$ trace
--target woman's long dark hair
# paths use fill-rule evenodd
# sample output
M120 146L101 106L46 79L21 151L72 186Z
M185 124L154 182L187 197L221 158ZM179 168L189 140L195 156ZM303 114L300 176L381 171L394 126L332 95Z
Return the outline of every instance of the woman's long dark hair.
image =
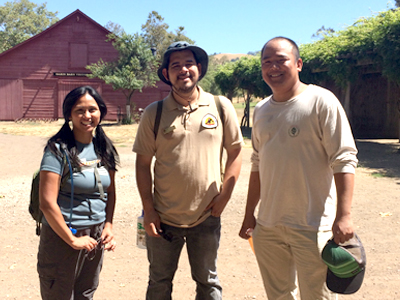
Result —
M112 170L116 171L116 166L119 162L119 157L117 152L110 139L106 135L100 124L101 120L107 115L107 108L104 101L94 88L90 86L81 86L70 91L65 98L63 104L63 114L65 121L60 130L48 140L46 147L48 147L52 153L60 157L64 157L60 150L56 146L56 144L65 144L70 158L74 167L80 169L79 166L80 165L74 136L69 124L72 109L79 99L86 94L88 94L94 98L100 110L100 121L96 128L95 135L93 139L94 148L97 155L108 170Z

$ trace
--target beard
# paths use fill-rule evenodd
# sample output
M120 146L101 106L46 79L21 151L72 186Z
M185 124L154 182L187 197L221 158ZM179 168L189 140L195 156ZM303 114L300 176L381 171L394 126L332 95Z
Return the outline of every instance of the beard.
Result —
M196 85L197 84L193 84L193 85L181 87L177 86L179 87L174 87L174 89L177 93L182 94L187 94L191 92L195 89Z
M177 93L182 94L186 94L190 93L196 88L197 82L193 81L192 81L188 84L183 84L185 85L178 84L174 85L173 88ZM193 79L191 76L190 78L193 80Z

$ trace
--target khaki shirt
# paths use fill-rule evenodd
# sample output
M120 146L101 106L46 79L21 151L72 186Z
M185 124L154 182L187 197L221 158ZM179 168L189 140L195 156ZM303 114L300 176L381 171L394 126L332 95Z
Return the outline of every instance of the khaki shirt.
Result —
M219 192L221 186L220 161L222 141L224 142L223 147L227 149L241 147L243 141L236 113L230 100L224 97L220 97L225 123L223 127L213 96L199 88L200 94L197 104L192 105L193 111L175 101L171 93L164 99L162 114L158 133L156 141L153 132L157 107L157 102L150 104L143 113L132 151L142 155L155 156L154 175L154 207L159 214L162 222L176 227L192 227L200 223L210 215L210 211L206 212L205 208Z

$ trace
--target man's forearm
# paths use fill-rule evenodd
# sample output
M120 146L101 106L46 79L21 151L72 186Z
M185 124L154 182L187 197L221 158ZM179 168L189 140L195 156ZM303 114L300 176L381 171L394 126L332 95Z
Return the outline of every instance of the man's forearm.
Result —
M249 180L249 182L247 200L245 214L247 216L253 216L254 214L255 209L260 199L260 183L259 172L251 172Z
M350 173L336 173L334 175L337 193L337 217L343 216L351 214L351 208L353 196L354 186L354 174Z
M229 199L233 191L235 185L238 179L240 173L242 161L241 148L237 148L239 149L230 150L227 154L227 159L225 167L224 181L223 182L221 194L227 195Z
M138 155L136 162L136 180L139 193L141 198L144 211L154 209L153 198L152 188L153 186L152 182L151 167L151 159L142 157Z

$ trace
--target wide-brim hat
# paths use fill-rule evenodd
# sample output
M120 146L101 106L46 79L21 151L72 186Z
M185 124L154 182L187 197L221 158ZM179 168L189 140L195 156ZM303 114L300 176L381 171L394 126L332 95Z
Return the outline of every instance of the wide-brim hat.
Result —
M171 86L171 82L165 78L161 71L164 69L168 69L168 66L171 53L177 51L188 50L192 51L195 57L197 63L201 64L201 73L199 77L199 81L204 77L207 71L208 65L208 56L206 52L201 48L197 46L189 44L188 42L182 41L178 41L180 42L175 42L170 45L167 49L164 55L162 63L159 68L157 73L160 79L167 84Z
M323 260L328 267L326 282L328 288L335 293L344 294L351 294L358 291L362 284L366 267L366 257L364 248L359 237L355 234L353 238L346 242L338 245L331 238L327 243L324 248L321 255Z

